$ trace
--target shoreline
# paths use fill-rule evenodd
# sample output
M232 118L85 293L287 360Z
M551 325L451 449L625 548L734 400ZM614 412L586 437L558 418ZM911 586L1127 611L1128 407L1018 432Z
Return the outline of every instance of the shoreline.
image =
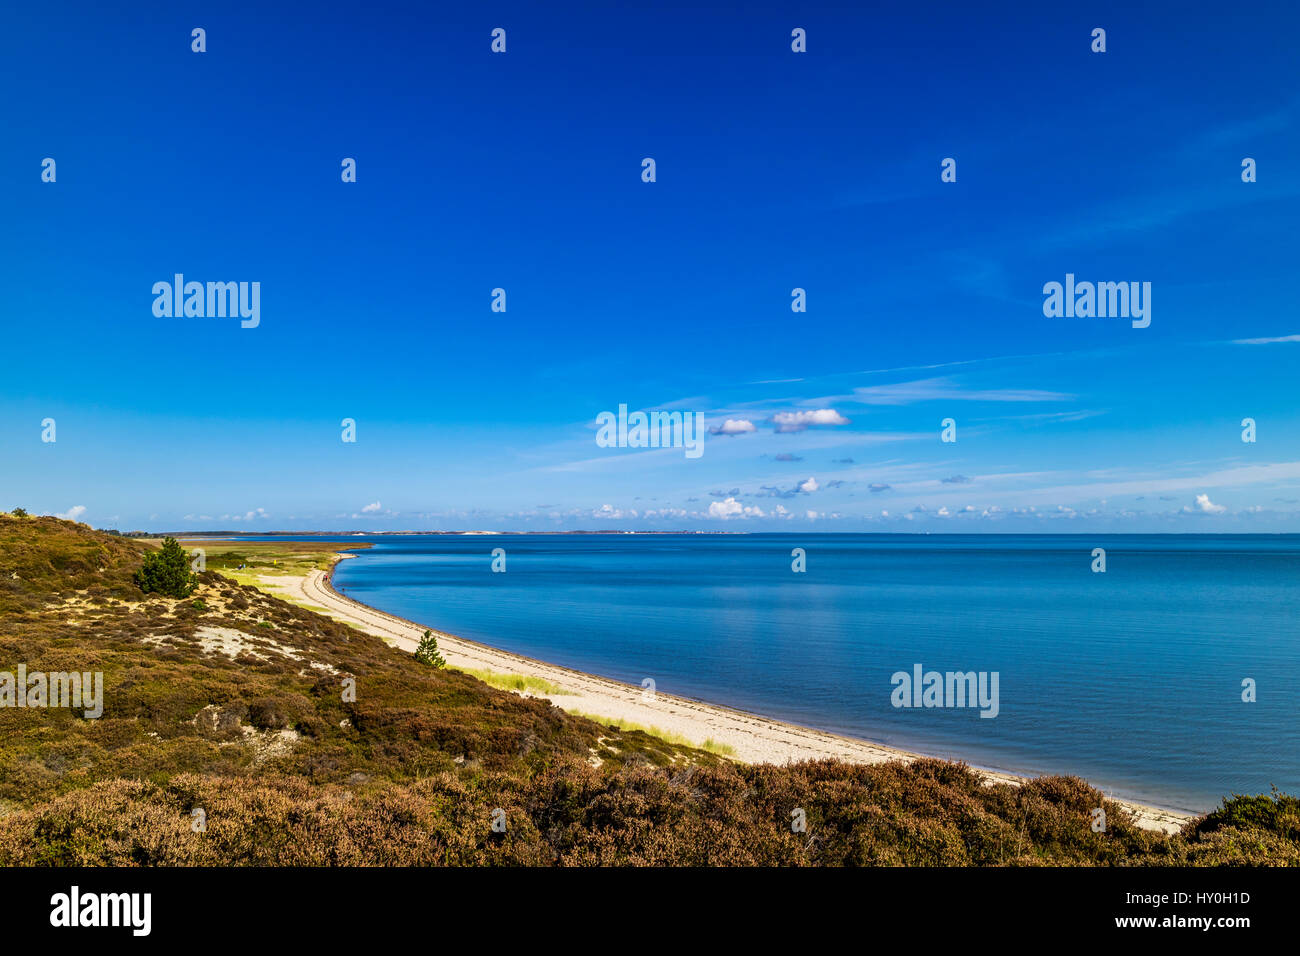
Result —
M529 691L516 693L548 700L555 706L613 722L628 722L681 735L700 748L706 740L731 748L730 758L745 763L785 763L811 759L837 758L847 762L872 764L894 760L910 762L924 755L794 724L720 705L659 692L647 697L640 687L501 650L370 607L338 592L332 585L333 572L341 561L357 555L338 553L327 571L313 570L304 575L259 575L259 586L299 604L319 609L411 653L426 629L438 639L439 649L450 667L536 677L563 690L563 694ZM1109 797L1135 815L1138 826L1166 833L1176 832L1195 815ZM972 766L987 782L1019 785L1029 777Z

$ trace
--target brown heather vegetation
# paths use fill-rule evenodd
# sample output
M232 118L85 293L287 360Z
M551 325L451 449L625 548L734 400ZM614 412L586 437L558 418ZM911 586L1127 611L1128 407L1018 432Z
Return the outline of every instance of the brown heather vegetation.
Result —
M963 765L934 760L869 767L822 760L788 767L737 765L713 754L597 723L491 687L466 674L423 666L376 638L208 571L185 600L143 595L131 580L149 546L60 520L0 515L0 670L103 671L105 713L96 721L59 709L0 709L0 865L541 865L564 864L732 865L1107 865L1300 864L1300 801L1285 795L1237 797L1172 838L1136 828L1119 807L1077 778L1043 778L1019 787L986 785ZM1105 806L1109 831L1091 832L1091 809ZM807 833L791 833L791 810L806 811ZM223 646L209 629L234 629L244 637ZM357 702L342 701L343 677L357 679ZM506 810L507 832L491 832L495 808ZM205 811L206 831L190 828L194 808Z

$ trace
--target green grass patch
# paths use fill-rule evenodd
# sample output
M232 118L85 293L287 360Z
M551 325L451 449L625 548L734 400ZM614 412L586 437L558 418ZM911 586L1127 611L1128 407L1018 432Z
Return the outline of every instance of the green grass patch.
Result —
M722 756L734 756L735 751L734 747L714 741L710 738L699 744L694 743L683 735L654 726L646 726L634 722L614 719L566 708L567 712L576 716L580 716L602 725L615 728L621 732L639 731L673 745L698 749Z
M259 577L266 575L285 575L302 576L313 570L327 570L334 564L341 549L365 546L339 540L314 542L251 542L239 540L228 541L199 538L191 538L180 541L186 550L201 549L205 552L206 568L245 584L257 584Z
M451 667L451 669L466 673L494 687L505 690L551 695L569 695L573 693L551 682L535 676L496 672L485 669Z

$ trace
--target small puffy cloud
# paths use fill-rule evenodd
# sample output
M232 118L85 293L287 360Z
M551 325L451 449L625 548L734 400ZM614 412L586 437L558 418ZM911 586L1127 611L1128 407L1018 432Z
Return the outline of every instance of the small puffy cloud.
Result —
M879 493L890 490L891 486L886 483L874 483L869 485L869 491L873 493Z
M972 479L966 476L958 474L942 479L942 483L953 484L960 484L969 483Z
M750 421L745 419L726 419L722 425L710 427L709 431L710 435L731 436L755 432L757 427Z
M798 482L788 488L781 488L777 486L762 486L759 491L753 494L760 497L773 497L785 499L793 498L800 494L808 494L818 491L821 487L814 476L802 482Z
M1208 494L1197 494L1195 501L1195 505L1194 509L1183 509L1191 513L1212 514L1221 514L1227 511L1226 506L1215 504L1209 499Z
M637 518L639 512L635 509L626 509L616 508L607 503L591 512L592 518L605 518L612 519Z
M740 494L739 488L734 488L728 491L714 490L707 493L712 497L718 498L720 499L730 497L734 497Z
M79 521L81 517L87 510L86 506L82 505L76 505L61 513L56 513L53 517L71 521Z
M369 513L374 513L381 510L381 504L378 500L363 507L361 510L362 514Z
M781 412L773 415L771 421L777 433L790 433L803 431L810 427L821 426L836 426L849 424L850 420L841 415L834 408L793 412Z
M942 517L946 517L950 515L950 513L947 507L943 506L938 510L937 515Z
M647 519L658 518L683 518L687 517L688 513L685 509L666 507L665 508L645 510L643 517Z
M729 497L724 500L712 502L709 506L708 513L710 517L726 518L743 513L743 506L733 497Z
M714 518L727 519L733 517L764 517L765 515L761 508L754 506L744 506L734 498L730 497L722 501L716 501L711 503L708 510L708 515Z

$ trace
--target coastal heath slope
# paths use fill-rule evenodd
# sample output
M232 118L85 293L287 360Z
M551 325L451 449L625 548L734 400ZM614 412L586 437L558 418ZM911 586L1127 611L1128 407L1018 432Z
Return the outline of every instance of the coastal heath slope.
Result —
M331 585L329 571L313 569L302 575L258 575L259 586L298 603L318 608L411 653L427 629L433 633L448 664L458 669L483 670L534 677L559 688L563 693L523 691L524 696L545 698L561 708L614 722L643 725L681 736L697 744L706 740L725 746L733 757L742 762L783 764L796 761L829 758L868 764L893 760L912 761L922 756L894 748L803 727L660 692L649 695L640 688L503 651L385 613L339 594ZM1138 826L1166 833L1177 832L1191 817L1178 812L1117 800L1135 816ZM979 770L988 781L1018 785L1024 779L1011 774Z

